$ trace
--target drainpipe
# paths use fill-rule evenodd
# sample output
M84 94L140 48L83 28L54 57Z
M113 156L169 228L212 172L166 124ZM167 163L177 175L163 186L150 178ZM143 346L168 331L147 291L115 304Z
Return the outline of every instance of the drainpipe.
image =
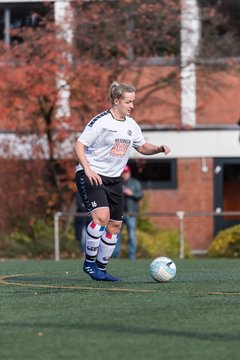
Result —
M10 35L11 19L10 7L5 7L4 12L4 41L6 45L10 45L10 40L11 42Z

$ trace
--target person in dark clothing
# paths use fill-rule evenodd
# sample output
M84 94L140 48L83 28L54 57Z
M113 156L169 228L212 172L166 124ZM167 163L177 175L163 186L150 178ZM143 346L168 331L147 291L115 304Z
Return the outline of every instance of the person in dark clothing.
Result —
M139 211L139 203L143 196L143 192L141 183L136 179L131 177L131 170L129 165L126 165L123 171L122 176L123 181L124 211L126 214L123 219L123 224L125 224L127 229L129 245L129 250L128 255L130 259L134 260L136 257L136 249L137 245L136 236L137 214ZM121 234L120 234L113 256L117 258L120 254L121 248Z
M85 244L86 228L87 226L91 220L90 217L87 216L85 207L79 194L80 193L77 193L76 198L76 213L80 213L80 216L75 216L74 224L75 232L75 237L78 242L82 253L85 253L85 249L86 243Z

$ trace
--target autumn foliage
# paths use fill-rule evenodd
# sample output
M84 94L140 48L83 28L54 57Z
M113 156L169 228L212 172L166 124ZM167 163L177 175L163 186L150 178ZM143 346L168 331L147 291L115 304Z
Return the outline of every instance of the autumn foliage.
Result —
M113 80L130 81L138 87L138 111L140 124L143 118L152 123L148 117L149 111L159 114L157 106L165 104L174 109L171 119L158 116L160 125L166 120L172 126L180 111L178 96L165 96L170 87L176 94L179 89L179 66L169 67L166 72L146 70L146 65L158 56L164 61L180 58L180 0L157 1L152 0L144 1L140 0L98 1L71 1L73 14L71 21L74 36L70 42L62 33L62 24L56 24L50 19L43 19L39 27L20 28L13 31L14 38L22 41L13 42L9 47L0 43L0 75L1 111L0 128L6 135L10 132L20 138L26 135L31 135L31 156L27 158L14 156L10 146L6 143L3 150L4 155L1 159L0 190L0 202L5 205L0 217L1 228L11 229L14 225L16 217L22 217L31 221L36 217L52 216L56 210L67 211L76 189L74 181L75 161L72 149L78 134L86 123L97 113L108 107L108 87ZM148 79L143 84L142 78ZM158 95L162 90L162 98ZM70 21L68 17L63 21Z
M44 29L24 29L22 36L25 41L10 48L2 47L1 52L1 63L4 64L0 68L1 114L1 128L14 133L19 137L37 135L31 139L32 153L32 158L26 160L14 158L9 148L5 145L5 155L9 160L2 160L4 173L1 183L6 184L6 190L1 185L1 203L5 204L4 214L6 218L1 217L3 222L2 226L12 224L12 216L22 216L28 218L30 213L36 216L50 214L57 209L63 209L63 205L67 207L72 196L76 189L73 181L74 175L74 158L71 149L67 160L61 158L61 154L57 149L60 144L76 131L81 130L83 122L88 120L87 113L92 114L96 111L97 102L90 102L90 95L93 99L95 91L94 84L88 80L97 75L93 73L98 70L96 66L88 69L88 77L83 67L69 63L65 55L69 51L68 44L61 39L56 38L56 27L52 24L48 24ZM65 77L71 84L73 91L76 95L72 100L74 110L71 116L58 116L57 112L60 105L62 89L57 86L57 80L59 76ZM86 92L87 96L83 96L83 91L79 93L74 88L79 88L79 81L82 81L82 85ZM85 120L82 109L78 115L77 108L85 108ZM72 146L76 137L72 137Z
M125 0L119 2L105 2L94 1L88 2L72 2L74 14L72 25L74 37L70 43L62 33L62 25L45 18L37 28L21 28L13 30L14 39L22 39L8 47L1 43L0 53L1 130L15 134L20 138L26 135L36 135L31 140L32 151L29 159L14 157L7 143L4 149L4 159L0 159L5 170L0 179L5 186L1 187L0 198L5 205L1 226L11 227L15 218L20 216L29 220L37 216L52 215L57 210L67 210L76 190L74 182L75 161L72 149L78 133L90 118L108 106L107 89L111 81L122 75L136 57L152 56L157 48L163 55L169 55L167 48L161 49L162 43L176 45L176 38L171 36L176 23L167 21L167 11L161 2L151 2L147 5L139 0L133 2ZM168 8L173 10L172 17L176 15L178 8L175 1L170 0ZM161 15L161 26L157 19L157 13ZM68 151L64 144L68 141ZM58 150L61 145L64 152ZM67 94L66 103L63 98ZM162 30L160 39L160 25Z

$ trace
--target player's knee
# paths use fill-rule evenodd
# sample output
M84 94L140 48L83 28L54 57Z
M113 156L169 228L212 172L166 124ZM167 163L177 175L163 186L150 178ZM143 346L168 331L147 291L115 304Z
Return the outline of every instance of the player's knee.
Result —
M102 208L102 211L98 209L97 209L91 213L92 217L92 218L95 223L101 226L106 226L108 224L109 220L109 211L105 211Z
M116 222L110 221L107 226L106 229L109 233L114 234L118 234L120 232L122 224L122 222L118 221L120 222Z
M99 225L101 226L105 226L107 225L109 221L109 217L106 215L101 215L99 216L95 216L94 218L94 222Z

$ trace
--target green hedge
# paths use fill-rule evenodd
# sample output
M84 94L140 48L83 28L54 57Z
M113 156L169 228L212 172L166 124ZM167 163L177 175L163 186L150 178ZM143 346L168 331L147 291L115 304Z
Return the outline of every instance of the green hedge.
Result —
M26 221L18 221L18 224L10 234L2 234L0 238L0 257L5 258L54 258L54 230L53 221L50 219L38 219L28 223ZM79 256L81 255L78 242L75 239L73 228L71 228L69 232L65 233L63 229L60 229L60 243L61 257L67 258Z
M138 221L136 236L137 240L137 258L154 258L160 256L166 256L174 258L179 257L179 234L178 230L166 229L161 229L148 218L144 217L140 217ZM122 242L121 257L128 257L128 239L127 234L126 227L123 226L121 244ZM184 257L190 257L190 251L188 246L185 241Z
M54 227L52 219L31 219L27 223L26 219L17 219L15 227L11 233L0 237L0 257L5 258L54 258ZM174 258L179 257L179 237L178 230L166 229L161 229L147 217L141 217L138 219L137 232L137 258L154 258L160 256L166 256ZM79 247L79 243L75 240L74 228L72 226L67 234L64 230L64 224L60 223L60 231L59 235L60 241L61 258L68 258L81 257L82 255ZM122 233L122 246L121 257L128 257L128 240L125 226ZM190 257L190 252L188 247L185 243L185 257Z
M208 252L208 256L211 257L240 257L240 225L237 225L224 230L222 230L218 233L209 247Z

